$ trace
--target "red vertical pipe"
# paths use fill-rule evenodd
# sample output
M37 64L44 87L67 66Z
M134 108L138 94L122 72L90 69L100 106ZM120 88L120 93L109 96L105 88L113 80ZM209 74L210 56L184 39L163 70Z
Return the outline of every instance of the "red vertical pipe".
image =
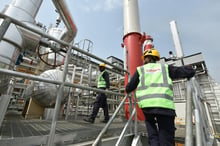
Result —
M134 33L128 33L128 34L124 36L123 41L126 48L127 53L126 54L126 59L128 63L128 69L130 73L131 77L132 77L135 72L137 67L143 64L142 59L141 61L142 51L142 44L141 40L142 36L140 33L132 32ZM145 119L141 109L140 109L137 104L137 119L139 120L143 120ZM126 104L125 107L125 115L128 120L129 117L129 104ZM128 77L126 74L125 79L125 85L127 85L128 81ZM132 95L132 100L133 102L134 98ZM129 102L127 98L127 103Z
M131 77L135 72L137 67L143 64L141 59L142 53L142 46L143 40L142 36L140 32L139 11L138 4L138 0L124 0L124 12L123 10L124 18L124 31L123 44L125 49L126 47L126 57L125 59L127 64L127 68L130 73ZM140 109L137 104L137 116L138 120L144 120L144 116L141 109ZM125 107L125 114L126 118L129 118L129 104L126 104ZM125 76L125 85L127 85L128 81L128 76ZM134 96L132 96L132 100L134 100Z

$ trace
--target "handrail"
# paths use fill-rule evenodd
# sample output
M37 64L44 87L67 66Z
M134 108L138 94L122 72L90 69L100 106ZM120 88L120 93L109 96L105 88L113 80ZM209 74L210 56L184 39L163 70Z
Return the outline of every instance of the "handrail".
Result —
M197 84L196 80L194 76L188 83L187 86L187 96L186 115L186 133L185 137L186 137L185 141L185 145L188 146L192 146L193 144L192 119L192 102L193 100L194 110L195 121L196 135L196 144L197 146L206 145L209 143L210 146L213 142L213 137L208 129L210 129L210 125L208 123L208 116L206 112L207 112L202 102L203 102L202 93L198 83Z
M203 105L201 103L202 96L203 97L199 86L194 77L192 80L192 83L194 88L194 92L193 101L195 109L194 108L195 116L196 134L196 145L198 146L203 145L207 145L207 141L209 141L210 136L210 132L207 130L211 128L210 127L207 123L208 121L207 116L208 115L204 114L204 107L202 107Z
M92 146L96 146L100 145L100 141L102 138L104 134L107 130L111 124L112 122L115 118L121 108L126 100L128 96L128 93L123 99L113 114L108 122L99 134L96 139L92 145Z
M192 86L190 85L192 85L191 81L192 83L191 79L190 81L187 81L187 90L186 105L186 110L185 117L186 117L185 121L186 125L185 134L185 145L188 146L193 146L193 132L192 128L193 130L192 121Z
M136 111L134 117L134 133L136 137L137 135L137 130L138 132L137 127L137 100L135 91L133 92L134 94L134 108Z
M136 137L137 135L137 110L136 99L135 92L133 92L134 94L134 108L130 114L130 116L121 133L118 139L118 140L115 145L118 146L120 145L120 143L123 139L125 133L133 118L133 116L135 116L134 119L135 117L134 126L134 133ZM123 99L118 107L114 113L111 118L106 125L102 130L98 136L97 137L92 146L100 146L101 144L101 140L104 134L116 116L122 106L125 102L128 97L128 93ZM132 102L130 99L130 103L129 101L131 108L132 106Z
M10 70L2 69L0 67L0 73L5 74L9 75L7 76L12 76L21 77L26 79L30 79L40 81L54 84L59 85L59 89L56 101L55 110L55 112L53 116L53 120L51 126L50 136L48 141L48 145L53 145L55 136L56 121L57 121L58 112L57 112L60 106L60 99L63 93L63 87L65 86L77 88L94 91L104 93L117 95L122 96L124 96L125 94L102 90L100 89L83 86L68 82L65 82L65 77L67 73L66 68L67 70L67 65L69 61L68 57L66 57L65 62L65 69L63 72L63 79L62 81L52 80L38 76L28 74L14 71ZM41 37L49 38L49 39L54 41L64 46L68 47L68 51L67 54L71 53L72 49L82 53L88 56L92 57L92 58L105 63L121 71L129 74L130 73L126 70L122 69L118 66L114 65L107 61L103 59L74 46L69 43L64 41L65 40L60 40L56 38L29 26L23 23L18 21L15 19L0 13L0 18L3 18L7 20L7 23L5 22L7 25L13 23L16 25L33 32L34 33L41 35ZM113 116L115 118L116 114L117 114L127 98L127 95L126 95L116 110L112 117L106 125L106 128L103 129L103 133L101 132L100 138L98 137L100 139L109 126L113 120ZM53 48L57 46L54 46L48 41L44 39L40 39L40 45ZM3 38L4 34L3 32L0 37L1 38ZM59 49L62 50L61 46Z
M132 119L136 112L136 110L135 108L132 112L132 113L129 118L129 119L125 125L119 137L117 142L116 142L115 146L120 146L120 142L124 139L122 139L129 125L132 120Z
M56 38L50 35L49 35L46 33L32 27L27 25L24 23L20 22L17 20L4 14L0 13L0 18L7 19L8 22L9 20L9 23L12 23L26 29L42 36L43 37L47 38L56 42L64 46L68 46L67 47L71 46L71 50L72 49L88 56L99 61L109 65L110 66L116 69L129 74L130 73L126 70L122 69L119 67L105 60L100 57L97 57L97 56L90 53L86 51L76 47L77 46L70 45L69 43L62 40ZM49 43L51 42L46 41L43 39L40 40L41 45L43 45L52 47L54 46ZM2 36L4 35L3 33Z
M0 68L0 73L9 75L10 76L22 77L22 78L34 80L39 81L50 83L58 85L61 85L62 83L62 81L54 80L49 79L34 75L32 75L24 73L11 70L4 69ZM88 87L89 86L84 86L73 83L68 82L64 82L64 86L72 87L74 88L78 88L86 90L96 91L97 92L111 94L120 96L124 96L125 94L109 91L104 90L96 88Z

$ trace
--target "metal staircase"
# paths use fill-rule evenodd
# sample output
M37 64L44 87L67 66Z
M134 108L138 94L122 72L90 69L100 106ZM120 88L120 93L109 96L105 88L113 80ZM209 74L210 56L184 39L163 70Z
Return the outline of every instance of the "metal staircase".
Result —
M204 95L204 100L209 103L210 106L211 116L215 126L216 125L218 125L214 127L217 135L219 135L220 133L220 102L220 98L218 94L219 91L216 89L218 89L218 85L212 80L210 78L207 74L202 74L204 75L200 75L198 79L199 85L201 86L203 95Z

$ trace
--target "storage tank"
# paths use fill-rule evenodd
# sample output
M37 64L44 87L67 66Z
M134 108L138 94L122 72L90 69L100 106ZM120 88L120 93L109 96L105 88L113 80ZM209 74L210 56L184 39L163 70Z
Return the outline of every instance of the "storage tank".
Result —
M52 107L55 105L56 99L58 93L59 85L57 85L49 83L41 82L37 81L33 81L33 83L27 87L24 97L32 97L33 100L40 105L44 107ZM57 69L51 69L53 70L48 70L39 75L41 77L52 80L58 81L62 81L62 71ZM67 87L65 86L63 91L62 104L68 96L69 91L69 87ZM66 80L66 82L70 82L71 80L70 76L67 75Z

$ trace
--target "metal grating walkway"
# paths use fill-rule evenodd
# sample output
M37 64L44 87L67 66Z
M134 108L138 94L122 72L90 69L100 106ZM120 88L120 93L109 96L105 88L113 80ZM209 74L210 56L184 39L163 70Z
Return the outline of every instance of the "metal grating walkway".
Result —
M46 144L46 141L50 132L51 125L51 121L42 120L38 119L26 119L22 118L22 116L15 111L9 111L6 115L0 130L0 146L9 145L10 142L12 146L15 142L17 146L22 145L22 146L27 145L42 145ZM94 124L87 123L82 120L67 121L61 120L62 121L57 121L55 143L64 144L76 143L95 139L99 133L105 125L104 123L99 122L98 118ZM123 127L125 123L121 121L119 122L113 122L106 134L105 137L113 136L117 136L121 132Z
M0 129L0 146L22 146L39 145L43 146L47 144L47 140L49 136L51 125L51 121L46 120L34 119L25 119L16 111L8 111L6 115L2 125ZM74 144L94 140L98 135L102 129L106 125L100 122L97 118L94 124L87 123L82 120L78 120L66 121L63 120L57 121L55 140L54 144L60 146ZM104 138L110 137L119 136L125 124L126 123L122 121L117 120L112 123L110 127L106 133ZM182 141L184 137L185 133L184 126L177 126L176 135L176 139ZM139 121L138 124L138 133L146 133L146 129L144 123Z

